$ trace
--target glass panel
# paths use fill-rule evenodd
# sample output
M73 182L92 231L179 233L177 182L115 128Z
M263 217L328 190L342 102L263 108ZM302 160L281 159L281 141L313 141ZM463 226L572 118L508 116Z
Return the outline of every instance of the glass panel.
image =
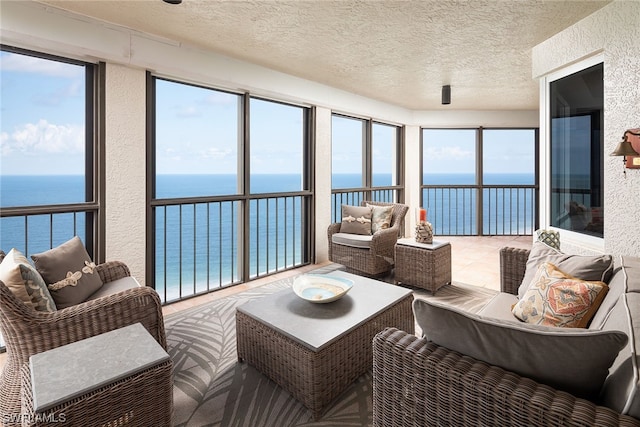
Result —
M0 101L1 116L0 131L2 146L0 153L0 206L7 207L86 202L85 187L85 156L86 150L85 121L86 87L85 66L36 57L18 53L2 51L0 55L1 68L0 79L2 94Z
M433 185L476 184L476 130L472 129L423 129L423 185Z
M363 155L363 151L365 136L365 122L364 120L334 115L332 117L332 189L347 188L359 188L364 186Z
M251 186L251 193L265 193L299 191L303 189L303 149L305 142L305 108L251 98L250 105Z
M535 181L535 130L531 129L483 129L483 183L488 185L505 184L515 185L520 184L534 185Z
M602 237L604 216L603 203L603 79L603 65L599 64L550 83L551 121L551 226L586 234Z
M373 123L372 130L372 184L374 187L379 186L388 186L397 185L399 181L398 172L398 160L397 156L398 140L398 127L376 123Z
M241 96L191 85L156 79L156 137L156 198L170 198L238 194L238 146L240 138L240 115Z

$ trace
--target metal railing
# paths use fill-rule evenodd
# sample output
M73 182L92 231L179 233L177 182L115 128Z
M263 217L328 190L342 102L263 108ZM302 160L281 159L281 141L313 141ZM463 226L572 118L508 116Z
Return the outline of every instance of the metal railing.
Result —
M310 206L312 194L308 192L294 192L239 196L225 196L190 199L162 199L153 201L152 205L155 227L154 264L154 286L164 303L169 303L304 265L310 263L311 235L310 229L312 218Z
M16 248L28 258L33 254L46 251L70 239L75 236L79 236L87 246L87 250L92 257L96 250L93 239L93 223L99 209L96 203L82 203L80 204L54 205L2 208L0 210L0 248L7 252L12 248ZM0 335L0 352L5 351L4 342ZM89 242L86 236L91 236Z
M432 223L434 234L439 235L531 235L538 226L538 193L536 185L422 185L422 204L427 210L428 221Z
M359 206L363 200L377 201L380 202L395 203L401 200L401 195L404 187L396 186L386 186L384 187L362 188L344 188L332 190L332 200L331 207L333 223L341 221L341 205L354 205Z

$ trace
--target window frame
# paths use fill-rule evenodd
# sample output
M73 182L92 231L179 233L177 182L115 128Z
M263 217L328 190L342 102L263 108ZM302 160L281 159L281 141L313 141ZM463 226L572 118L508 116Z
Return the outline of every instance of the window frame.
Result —
M601 63L606 69L605 55L601 52L548 74L540 78L541 105L540 114L540 131L544 138L544 143L540 143L540 158L545 160L540 162L540 191L541 195L539 204L540 226L560 233L563 244L574 245L595 252L605 252L604 236L598 237L551 226L551 152L551 105L550 88L551 82L558 80ZM606 194L606 190L603 183L602 194L603 200ZM604 174L604 165L602 173Z
M85 139L85 158L84 162L85 194L85 202L45 205L35 205L4 208L0 206L0 217L47 215L70 213L84 213L90 220L85 220L84 244L90 257L98 264L105 262L105 217L102 208L105 202L105 126L105 96L106 66L104 62L93 63L81 60L8 45L0 44L1 51L69 64L83 66L85 70ZM50 236L50 247L54 246L53 240ZM28 235L24 236L28 247ZM28 248L23 249L28 253Z

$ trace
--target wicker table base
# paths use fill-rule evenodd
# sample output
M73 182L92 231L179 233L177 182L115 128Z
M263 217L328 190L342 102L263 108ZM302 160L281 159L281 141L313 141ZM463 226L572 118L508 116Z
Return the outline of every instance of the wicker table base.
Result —
M345 273L338 273L355 281L354 288L341 300L327 304L314 304L301 300L289 289L260 299L258 311L241 306L236 313L237 341L238 358L250 364L288 391L311 411L314 419L318 419L332 401L360 376L372 368L372 338L388 325L414 334L414 320L412 312L413 295L410 291L373 280ZM304 338L305 334L294 331L314 323L319 330L333 330L344 319L344 328L338 326L334 337L317 347L312 339ZM380 304L380 292L389 291L388 304ZM367 315L368 294L373 292L377 294L369 304L374 310ZM301 320L288 329L286 320L293 321L291 316L297 317ZM362 318L356 319L351 315L355 312L364 313ZM279 319L270 318L270 313L274 313ZM274 326L280 319L282 328ZM312 326L309 333L314 333Z
M399 282L424 289L429 290L434 293L441 287L451 282L451 245L447 242L440 242L434 241L433 244L426 244L418 243L412 238L399 239L395 248L395 279Z

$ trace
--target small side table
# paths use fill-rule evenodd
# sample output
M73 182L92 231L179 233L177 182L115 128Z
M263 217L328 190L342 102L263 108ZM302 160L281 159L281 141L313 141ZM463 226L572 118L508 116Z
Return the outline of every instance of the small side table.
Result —
M398 240L395 249L395 277L396 281L428 290L434 293L443 286L451 282L451 246L449 242L443 241L435 241L431 244L418 243L412 238L404 238Z
M140 427L170 425L172 421L173 403L172 361L167 353L139 322L129 326L98 335L31 356L28 363L22 368L23 406L28 425L45 426L60 424L84 426L123 425Z

